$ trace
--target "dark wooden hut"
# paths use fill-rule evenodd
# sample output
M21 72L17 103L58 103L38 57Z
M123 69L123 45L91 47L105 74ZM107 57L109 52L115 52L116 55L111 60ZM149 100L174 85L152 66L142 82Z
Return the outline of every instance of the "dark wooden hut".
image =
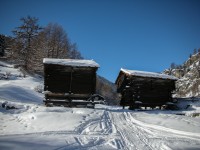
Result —
M130 110L131 109L137 108L141 106L146 107L151 107L153 108L157 106L162 106L168 103L168 104L172 102L172 93L175 89L175 82L177 79L176 77L158 73L139 71L133 70L121 69L119 74L115 83L117 86L117 92L122 94L121 95L121 103L120 101L121 106L130 106Z
M5 36L0 34L0 56L4 56L5 48Z
M71 106L87 104L91 102L91 100L94 105L94 98L103 99L100 95L96 95L96 72L99 67L97 63L92 60L86 60L64 59L60 59L44 58L43 62L44 66L44 83L45 99L45 103L48 104L54 104L59 105L61 104L67 106Z

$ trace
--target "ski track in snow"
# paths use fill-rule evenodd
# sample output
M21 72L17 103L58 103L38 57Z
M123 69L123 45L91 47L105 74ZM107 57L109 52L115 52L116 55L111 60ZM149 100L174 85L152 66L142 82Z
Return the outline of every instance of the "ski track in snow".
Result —
M167 150L171 149L169 146L171 141L178 141L187 143L192 144L191 140L193 140L195 144L199 145L200 141L200 135L192 133L180 131L159 126L155 125L146 124L137 120L132 116L130 112L113 112L108 110L104 110L100 119L92 119L87 121L79 126L76 130L80 135L87 135L101 137L99 139L109 137L115 138L113 144L113 140L109 141L109 145L116 149L136 149L141 150L139 149L147 150L156 149ZM81 138L77 138L78 143L81 143ZM106 144L102 142L101 144ZM103 140L104 142L107 140Z
M131 131L136 134L135 135L134 139L139 142L138 143L135 148L138 149L155 149L168 150L170 145L170 141L174 141L185 142L190 143L192 139L193 140L199 145L200 139L198 138L200 135L197 134L196 136L192 135L195 133L190 133L176 130L170 129L156 125L146 124L137 120L132 116L130 112L125 112L123 113L126 124L126 128L127 126L131 127L130 130ZM138 148L136 147L139 145L140 145Z
M127 110L122 110L118 108L107 107L97 108L93 110L89 109L85 112L90 112L84 114L84 110L80 109L68 109L68 110L56 108L50 109L45 110L46 113L50 112L61 113L69 112L73 114L82 114L82 119L79 125L72 130L65 130L51 131L37 132L37 128L31 125L31 120L38 119L34 116L45 108L35 105L31 107L24 107L27 109L22 111L22 114L18 113L13 114L15 115L7 114L6 113L5 118L2 118L3 123L10 121L14 124L15 123L21 124L24 134L19 133L7 135L5 130L5 134L0 135L0 149L1 147L1 141L5 139L12 139L16 137L16 140L25 138L30 139L45 139L55 141L60 140L61 143L54 144L54 148L62 150L71 149L113 149L136 150L155 150L153 149L166 150L177 149L176 143L182 143L190 146L193 145L196 147L200 146L200 135L197 133L193 133L182 131L142 122L135 117L135 112ZM1 130L5 129L4 128L4 124L0 124ZM41 147L41 149L49 149L48 145L47 147ZM4 133L2 130L1 133ZM26 118L28 115L28 119Z

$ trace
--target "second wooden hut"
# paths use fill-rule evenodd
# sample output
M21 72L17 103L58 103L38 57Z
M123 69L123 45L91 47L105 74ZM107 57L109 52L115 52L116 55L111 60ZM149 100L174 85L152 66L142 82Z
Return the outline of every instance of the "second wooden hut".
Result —
M172 103L172 93L175 89L175 82L177 79L176 77L158 73L132 70L125 69L121 69L115 83L117 86L117 92L122 94L121 95L121 103L120 101L121 106L130 106L130 109L138 108L139 106L150 107L154 108L154 107L158 106L162 106L168 103Z

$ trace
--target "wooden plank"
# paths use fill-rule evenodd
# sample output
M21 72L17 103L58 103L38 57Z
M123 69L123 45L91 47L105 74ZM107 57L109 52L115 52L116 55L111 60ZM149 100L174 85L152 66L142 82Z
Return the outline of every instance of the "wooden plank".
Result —
M58 100L60 101L56 100L57 101L51 100L47 100L49 101L44 101L48 106L48 103L51 103L55 105L60 105L74 107L79 106L83 105L81 106L91 105L100 104L104 104L104 102L96 101L93 102L89 101L83 101L77 100L79 101L76 100L72 101L66 100L62 101L64 100Z

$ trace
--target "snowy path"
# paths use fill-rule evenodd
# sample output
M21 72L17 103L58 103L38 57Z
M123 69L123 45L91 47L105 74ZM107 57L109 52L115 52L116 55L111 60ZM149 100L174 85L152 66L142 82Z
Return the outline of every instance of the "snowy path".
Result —
M153 150L157 149L161 150L180 149L187 149L192 148L197 150L200 146L200 133L189 132L173 129L158 125L143 122L139 120L136 112L127 110L122 110L118 107L101 106L95 109L67 108L48 108L41 106L36 106L32 105L27 111L17 114L13 118L12 113L8 114L4 114L5 119L1 119L7 122L3 124L5 129L9 121L13 124L15 124L19 131L12 131L13 125L11 131L16 133L7 132L10 134L4 133L7 131L1 131L0 140L0 149L21 149L58 149L62 150L85 149L112 149L135 150ZM50 122L46 118L52 115L61 120L71 115L71 119L59 123L59 120L53 127L55 126L54 130L51 128L45 128L54 118L50 118ZM76 118L73 126L68 127L67 122L72 123L72 118ZM34 120L29 119L35 116ZM20 123L18 126L15 121ZM66 124L63 128L62 124ZM44 124L43 126L37 123Z
M125 144L124 147L124 149L144 149L142 150L148 149L152 149L152 148L149 144L147 139L144 135L144 132L137 127L137 125L132 125L132 124L128 119L126 114L128 114L125 112L123 113L112 113L113 123L116 124L117 129L123 140Z
M185 148L190 147L199 148L200 144L200 133L194 133L181 131L168 128L156 125L146 124L138 120L134 119L133 112L116 110L111 108L110 110L108 109L103 110L102 115L100 119L91 119L84 123L76 129L80 135L90 135L99 137L103 141L107 141L106 145L107 144L111 146L115 149L134 149L138 150L143 149L143 150L156 149L166 150L173 149L179 149L180 142ZM100 143L103 145L106 143Z
M176 142L178 146L180 143L184 144L185 148L187 146L185 143L189 144L188 146L194 146L195 148L199 148L200 144L200 134L190 133L190 137L188 132L183 132L171 129L169 129L162 127L154 125L146 124L134 119L130 112L124 112L122 113L112 113L113 119L113 123L116 124L118 132L120 133L125 144L124 146L125 148L123 149L141 149L145 150L154 149L166 150L171 149L170 146L173 149L179 149L179 147L176 147ZM171 142L174 141L175 143Z

